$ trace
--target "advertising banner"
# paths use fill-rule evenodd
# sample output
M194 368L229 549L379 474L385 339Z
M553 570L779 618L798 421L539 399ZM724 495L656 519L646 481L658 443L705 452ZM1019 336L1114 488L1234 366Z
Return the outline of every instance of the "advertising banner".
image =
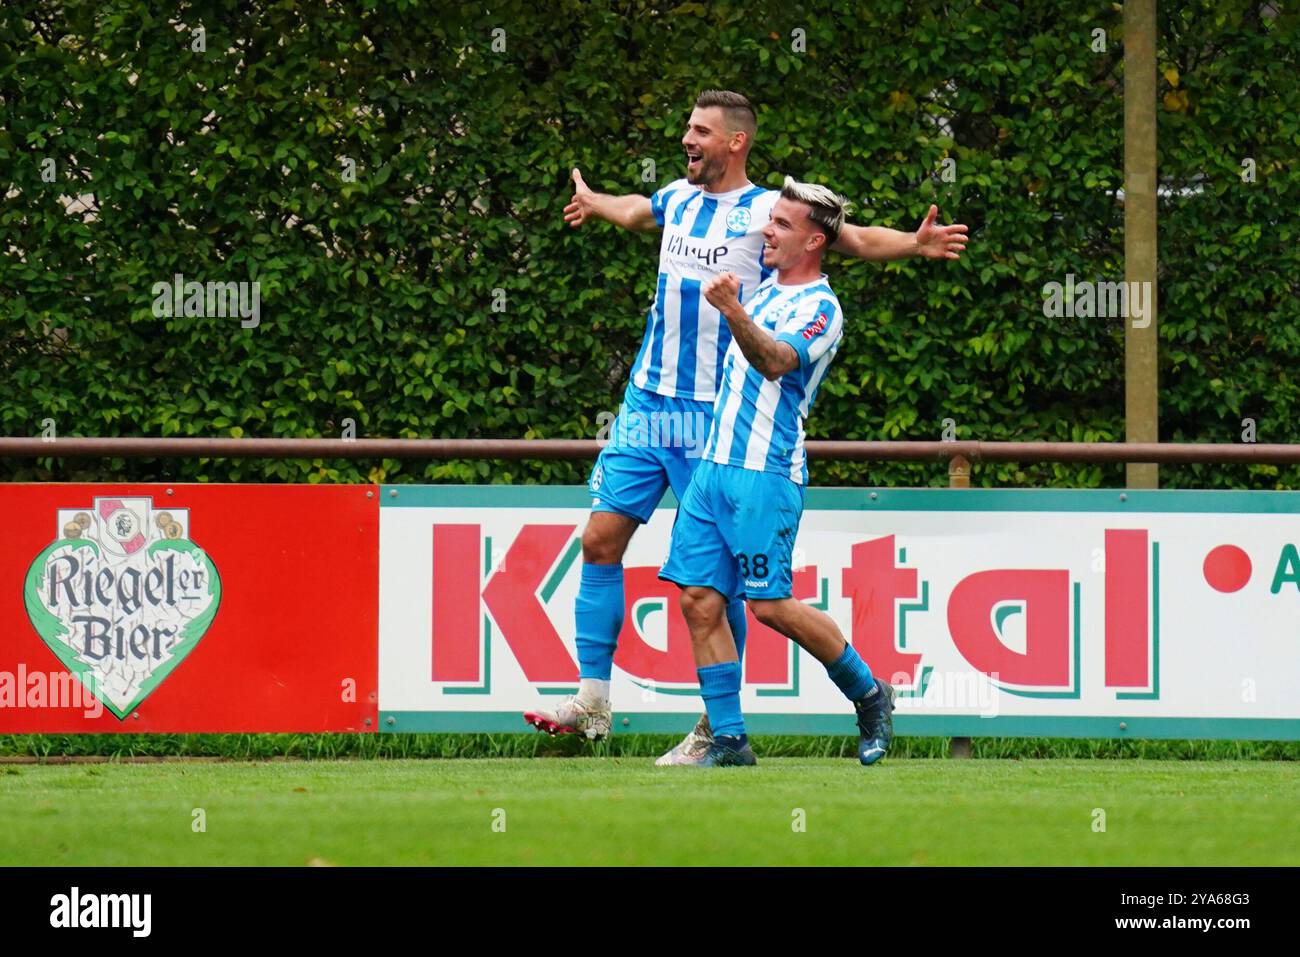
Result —
M0 487L6 534L0 567L0 733L141 732L293 732L374 730L377 712L378 507L375 486L14 484Z
M874 671L899 687L896 726L901 734L1296 739L1300 730L1300 492L810 489L796 546L793 596L828 612ZM577 689L573 609L581 568L581 534L591 500L583 488L383 486L380 498L380 730L522 731L522 713ZM634 537L624 561L626 605L613 676L615 731L687 731L701 710L688 632L678 607L678 588L656 577L668 548L675 507L668 501ZM853 733L852 711L817 661L750 617L742 702L755 733Z

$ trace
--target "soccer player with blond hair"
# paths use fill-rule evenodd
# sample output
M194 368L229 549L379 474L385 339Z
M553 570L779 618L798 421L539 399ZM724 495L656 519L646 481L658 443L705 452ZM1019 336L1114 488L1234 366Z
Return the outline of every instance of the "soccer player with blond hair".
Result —
M704 287L723 272L735 276L737 301L747 304L773 270L764 258L764 233L780 192L752 184L745 169L757 127L757 116L750 102L738 92L707 90L698 96L681 142L686 154L686 175L648 196L598 194L587 187L579 170L573 169L574 194L563 215L574 228L599 218L632 231L661 231L657 288L618 419L591 473L592 512L582 535L583 562L575 615L580 681L578 693L551 707L525 712L525 720L541 731L604 738L611 728L610 689L613 657L625 612L622 558L636 529L650 518L669 487L680 500L700 459L703 443L644 441L643 431L628 427L628 420L709 422L733 334L719 310L704 294ZM915 233L845 224L830 248L854 258L878 261L916 256L955 260L966 245L966 226L937 226L937 207L932 206ZM713 739L705 717L683 741L660 759L660 763L699 763ZM725 618L742 656L746 633L744 602L736 598L727 605Z
M844 223L845 201L827 188L787 178L764 231L764 261L777 271L755 290L747 308L741 303L739 277L726 271L706 284L702 294L722 315L732 335L704 455L679 506L668 559L659 576L681 586L681 607L691 633L701 691L714 740L696 764L705 766L750 765L757 763L747 738L740 705L741 677L739 654L724 612L728 604L743 595L759 621L794 641L826 667L829 675L857 710L860 762L870 765L885 755L892 739L893 687L876 678L828 614L792 597L793 551L802 512L807 473L803 425L839 346L844 330L844 315L821 267L824 252L838 239Z

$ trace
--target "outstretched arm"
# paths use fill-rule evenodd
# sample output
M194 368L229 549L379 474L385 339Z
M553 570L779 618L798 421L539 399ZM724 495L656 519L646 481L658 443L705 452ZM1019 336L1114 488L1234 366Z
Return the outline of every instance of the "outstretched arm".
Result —
M915 256L937 259L959 259L968 241L967 226L960 224L945 226L936 225L937 206L932 205L920 227L912 234L884 227L864 227L845 224L838 240L830 247L840 253L857 258L872 261L898 260Z
M653 231L660 228L653 213L650 198L635 194L617 196L593 192L585 183L578 168L573 168L574 195L564 210L564 220L574 227L580 226L589 218L603 219L614 224L633 231Z

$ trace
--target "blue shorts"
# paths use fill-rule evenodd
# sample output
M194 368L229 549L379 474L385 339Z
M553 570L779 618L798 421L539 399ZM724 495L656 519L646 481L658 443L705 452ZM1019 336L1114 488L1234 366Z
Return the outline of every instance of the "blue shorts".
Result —
M804 487L782 475L707 461L699 466L679 507L673 530L669 557L658 577L683 586L709 586L730 600L743 595L751 599L779 599L792 597L792 568L793 550L804 502Z
M664 396L628 384L619 414L613 424L608 443L599 455L587 485L593 497L592 512L612 512L629 516L641 523L648 522L670 486L680 503L705 448L713 410L712 403Z

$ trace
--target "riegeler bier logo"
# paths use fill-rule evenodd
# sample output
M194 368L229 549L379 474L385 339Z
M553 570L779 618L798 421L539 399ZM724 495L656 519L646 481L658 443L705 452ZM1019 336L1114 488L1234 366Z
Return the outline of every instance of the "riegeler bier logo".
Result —
M26 574L24 596L27 613L37 633L70 671L121 720L131 713L195 647L216 616L221 596L220 577L210 557L189 538L189 509L154 510L152 498L95 497L92 509L58 509L56 540L38 555Z

